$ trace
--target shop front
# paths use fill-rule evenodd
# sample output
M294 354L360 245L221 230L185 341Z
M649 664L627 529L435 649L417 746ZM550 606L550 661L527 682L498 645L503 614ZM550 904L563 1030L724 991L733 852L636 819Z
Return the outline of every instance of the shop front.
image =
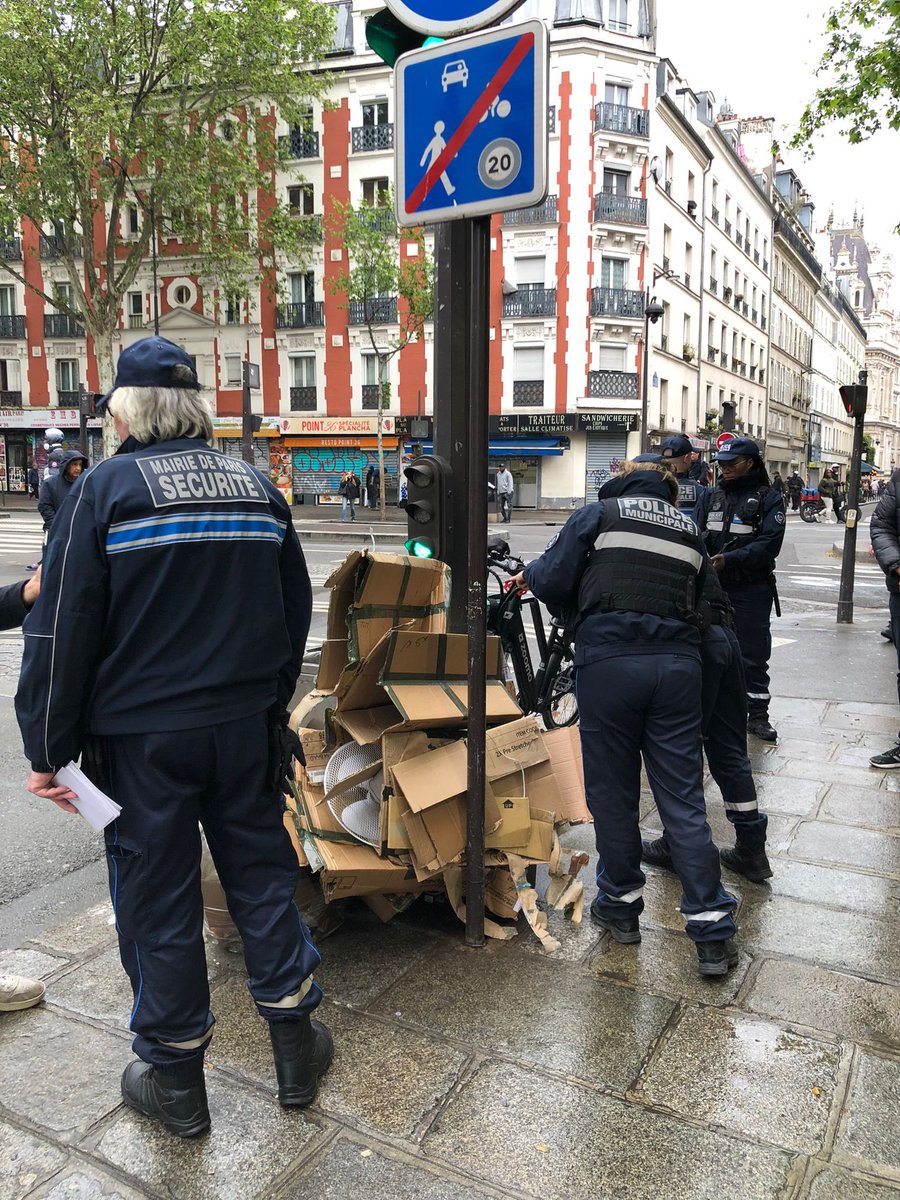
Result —
M27 475L32 463L42 475L48 459L48 452L45 448L45 433L48 428L58 428L63 434L62 448L77 448L85 451L92 465L103 457L102 429L99 417L88 420L88 447L81 446L79 409L16 408L0 410L0 492L25 494L28 490Z
M584 495L586 503L596 501L599 488L618 471L620 464L629 457L629 435L638 431L638 415L627 413L578 413L578 431L585 436L585 464Z

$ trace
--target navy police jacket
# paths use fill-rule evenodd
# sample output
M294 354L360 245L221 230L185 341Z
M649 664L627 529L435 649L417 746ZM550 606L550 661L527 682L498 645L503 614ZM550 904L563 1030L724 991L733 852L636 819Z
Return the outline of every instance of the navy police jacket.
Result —
M725 567L718 575L724 588L767 581L771 575L784 538L785 526L785 510L783 496L768 484L760 471L752 471L724 488L721 484L703 495L698 502L695 517L710 556L724 553Z
M102 461L77 480L55 521L44 564L40 597L24 622L25 646L16 709L27 756L36 770L52 770L79 756L87 736L171 731L205 726L241 718L290 701L301 666L312 612L311 584L285 499L258 471L213 449L202 439L188 438L150 445Z
M689 474L677 474L676 479L679 487L678 504L679 510L685 511L693 518L700 498L707 490L698 480L691 478Z
M602 499L575 512L549 544L543 555L527 566L524 573L526 582L535 595L551 607L573 617L577 610L580 585L595 546L604 514L605 501L629 495L650 497L669 505L669 490L659 473L646 471L612 479L600 489ZM631 653L677 653L699 658L700 635L697 627L680 619L633 611L596 611L585 614L576 631L576 665L583 666L604 658ZM639 522L635 521L636 545L640 538ZM701 576L708 568L704 557ZM702 545L697 537L696 548L702 552Z

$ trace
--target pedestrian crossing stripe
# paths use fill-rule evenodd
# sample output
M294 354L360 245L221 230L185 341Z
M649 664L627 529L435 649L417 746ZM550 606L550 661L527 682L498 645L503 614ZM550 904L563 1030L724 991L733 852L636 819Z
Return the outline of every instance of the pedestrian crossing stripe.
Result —
M778 637L772 637L772 645L773 649L776 648L794 643L797 639Z

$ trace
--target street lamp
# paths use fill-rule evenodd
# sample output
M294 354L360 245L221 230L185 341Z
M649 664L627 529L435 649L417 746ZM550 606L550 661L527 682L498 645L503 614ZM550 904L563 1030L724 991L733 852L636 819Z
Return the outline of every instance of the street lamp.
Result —
M649 450L648 425L649 383L648 379L649 359L649 324L656 324L664 314L664 306L656 300L655 296L651 298L649 288L645 296L642 377L640 446L640 453L645 453ZM654 273L654 285L657 278Z
M153 302L153 327L155 336L159 336L159 311L157 265L157 246L155 197L152 182L149 187L148 204L145 206L140 194L123 163L110 157L104 157L99 165L103 173L112 176L117 169L131 187L137 202L147 213L150 225L151 263Z

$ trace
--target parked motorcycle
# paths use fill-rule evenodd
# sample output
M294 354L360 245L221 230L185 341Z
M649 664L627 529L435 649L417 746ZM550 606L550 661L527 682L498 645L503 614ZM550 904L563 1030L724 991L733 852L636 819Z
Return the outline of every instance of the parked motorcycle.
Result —
M808 523L816 523L821 512L825 511L825 505L817 490L806 488L801 491L800 507L799 511L802 520ZM846 505L842 497L836 494L833 499L835 515L838 523L844 523Z

